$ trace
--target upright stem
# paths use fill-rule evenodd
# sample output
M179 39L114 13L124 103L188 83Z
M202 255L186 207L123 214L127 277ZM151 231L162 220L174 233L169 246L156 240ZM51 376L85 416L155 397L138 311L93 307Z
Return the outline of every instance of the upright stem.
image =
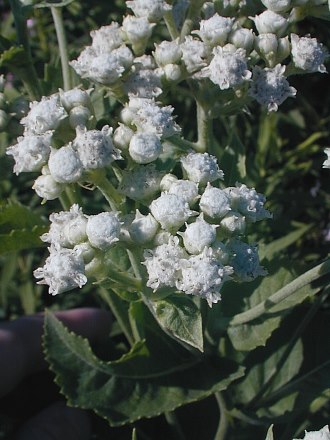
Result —
M180 34L179 33L176 26L173 15L172 11L167 11L164 15L164 20L167 27L169 33L172 39L173 40L174 40L179 37Z
M197 143L195 149L200 152L204 152L208 151L211 142L212 134L212 120L208 115L206 110L203 104L196 100L197 114L197 120L198 138Z
M197 17L204 2L204 0L193 0L195 1L190 1L190 5L187 14L186 18L183 24L180 36L180 40L183 41L186 35L190 34L190 33L193 28L195 18Z
M226 434L228 430L228 419L226 413L227 410L224 398L220 392L216 392L215 395L218 405L220 414L220 418L218 428L214 438L214 440L224 440L226 436Z
M69 60L68 56L66 35L63 23L62 11L61 7L50 7L55 27L59 48L61 63L63 79L63 86L65 91L70 90L71 88L71 78L69 64Z
M118 193L116 189L106 177L104 172L100 170L90 171L88 180L96 186L100 191L108 202L110 206L113 211L118 211L118 206L122 201L122 197Z
M316 266L303 274L276 292L267 299L251 309L235 316L230 323L231 326L235 326L247 323L263 315L266 311L287 298L301 288L311 283L326 274L330 272L330 258L324 262Z

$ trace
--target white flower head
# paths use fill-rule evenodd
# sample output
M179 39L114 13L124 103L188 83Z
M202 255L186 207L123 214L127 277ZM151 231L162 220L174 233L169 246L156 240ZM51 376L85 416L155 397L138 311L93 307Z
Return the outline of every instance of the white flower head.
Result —
M129 43L133 45L141 45L141 47L145 47L145 45L151 36L152 34L152 30L155 25L149 22L146 17L136 17L127 15L129 16L124 17L121 30Z
M133 169L128 172L123 171L123 177L118 189L120 193L134 200L142 201L146 201L150 199L160 192L160 182L163 176L163 174L157 170L154 164L150 164L146 165L140 165Z
M81 106L89 108L91 107L91 100L89 94L91 90L87 91L80 89L79 87L66 91L59 89L60 99L62 105L65 109L68 112L75 107Z
M186 225L186 230L182 233L178 234L182 236L185 249L191 254L200 254L205 247L209 247L215 241L216 237L216 225L212 225L205 221L202 213L197 217L195 222Z
M271 33L265 33L261 34L255 38L255 48L258 53L267 61L268 66L273 67L277 64L284 60L290 53L290 43L288 37L278 38L275 34Z
M242 28L235 28L230 34L228 38L228 42L232 44L237 48L241 48L245 50L247 54L248 53L252 50L255 36L252 29Z
M268 9L274 12L284 12L291 8L292 7L292 3L296 3L291 0L261 0L261 1L267 9Z
M92 246L102 250L106 250L116 242L119 241L120 229L121 226L117 213L109 212L103 212L96 215L89 216L86 228L86 233L89 241Z
M134 161L140 164L146 164L155 161L159 156L162 152L163 148L159 138L156 134L150 133L138 132L132 136L129 146L129 151L130 155Z
M323 164L323 168L330 168L330 148L325 148L324 152L327 156L327 158L324 162Z
M18 143L8 148L6 154L13 156L15 163L13 170L17 175L22 172L30 172L39 170L46 164L50 154L51 148L50 146L52 134L51 132L47 132L41 135L32 135L27 134L22 137L18 137Z
M291 49L293 61L296 67L309 72L317 72L326 73L326 68L324 64L323 64L326 57L326 52L324 49L322 44L318 42L316 38L306 37L300 37L295 34L291 34L291 41L292 49Z
M247 69L246 54L245 49L237 49L234 52L225 50L225 48L218 46L213 49L213 57L208 67L204 68L202 72L204 77L208 77L213 83L218 85L221 90L227 89L233 87L237 87L245 81L251 79L252 73Z
M235 277L241 282L252 281L259 276L263 276L267 274L267 271L259 264L258 248L256 244L248 244L243 242L239 240L233 240L227 244L228 249L231 254L230 263L234 270Z
M283 36L289 24L287 19L281 15L277 13L270 10L267 10L251 19L255 20L254 21L259 34L266 33L273 33L279 36Z
M230 200L230 204L233 210L236 210L246 217L247 220L253 222L259 221L267 218L271 218L272 216L270 212L264 208L264 204L266 200L265 196L261 194L256 192L255 188L249 188L244 184L236 183L236 187L228 187L224 190L228 196Z
M216 12L214 15L206 20L201 20L200 25L200 29L197 31L193 31L192 33L196 34L202 39L204 43L212 47L217 46L223 46L227 41L228 36L232 29L234 19L232 18L219 16Z
M215 157L206 153L200 153L190 152L189 154L181 158L181 165L189 180L202 185L206 185L208 182L212 182L218 179L223 179L224 175L222 170L220 170L217 161Z
M176 287L187 294L199 296L207 299L209 305L211 308L213 303L217 303L221 298L220 290L224 282L228 280L233 272L232 268L229 266L224 266L212 256L212 254L206 247L201 254L192 256L189 259L181 260L181 276L176 283Z
M83 166L81 162L78 154L72 146L73 145L69 144L58 149L51 148L51 151L48 163L50 173L56 182L61 183L72 183L76 182L81 178L83 170Z
M180 128L174 121L172 114L174 109L170 106L161 107L152 99L142 99L137 103L139 107L135 109L135 115L133 112L133 119L132 123L136 126L138 130L155 134L163 139L179 133L180 132ZM130 99L129 108L131 105L131 101ZM136 97L133 102L136 101Z
M138 63L132 67L132 71L126 78L123 86L125 91L128 96L132 95L136 97L145 98L151 99L158 96L162 94L161 72L157 69L138 68Z
M48 131L57 129L63 119L67 117L67 113L61 104L58 92L48 97L42 97L41 101L35 101L31 103L29 113L20 121L25 127L26 134L43 134Z
M283 103L288 97L294 97L296 94L296 89L290 86L284 74L286 67L279 64L272 68L266 68L262 69L257 66L253 69L253 76L249 94L261 104L267 106L269 112L272 111L277 111L279 105Z
M204 42L203 42L190 36L186 36L184 42L180 46L182 53L182 58L188 72L193 73L199 70L207 65L208 50Z
M244 234L246 226L245 216L244 216L238 212L232 211L231 211L225 215L222 219L220 223L220 231L224 231L228 234L235 234L239 235Z
M177 39L172 41L167 41L165 40L160 43L155 45L155 50L153 54L156 61L159 66L163 67L169 64L174 64L180 61L182 56L182 52L179 44Z
M181 275L181 271L180 260L187 258L187 255L183 248L179 245L179 238L171 236L168 241L168 243L161 244L153 249L148 249L144 251L144 261L142 264L146 267L148 274L148 279L147 286L152 288L154 291L162 287L175 287L178 279Z
M44 266L35 270L34 273L35 278L40 279L37 284L45 284L49 285L49 294L54 295L73 289L77 287L81 287L87 283L87 278L85 275L85 268L83 258L79 249L65 249L52 244L49 249L50 255L46 260Z
M170 232L178 230L188 219L190 217L196 214L195 212L190 210L188 203L186 202L180 197L174 194L162 193L160 197L152 201L150 206L150 210L155 219L159 222L162 228Z
M175 194L179 196L184 200L191 206L197 201L199 197L198 190L198 184L189 180L177 180L173 182L172 183L167 191L171 194Z
M224 190L214 187L209 183L208 184L200 199L200 210L208 216L215 219L220 219L224 217L231 209L230 200L228 196Z
M131 139L134 133L132 129L125 125L121 123L120 122L118 126L115 130L113 136L113 141L116 147L121 150L127 150Z
M164 14L173 8L163 0L134 0L130 1L126 1L126 6L132 10L136 17L143 17L147 18L151 22L156 22L160 20L164 15Z
M49 219L51 223L49 231L41 236L41 240L62 247L72 247L81 242L86 240L86 230L87 216L83 214L82 209L77 204L73 204L69 211L62 211L58 213L54 213L50 214Z
M92 169L103 168L115 160L121 159L120 152L114 146L112 140L112 128L105 126L100 130L89 130L78 126L76 130L76 137L72 143L73 147L77 152L82 165L86 169Z
M100 54L105 53L109 53L115 49L119 48L123 43L122 35L120 27L117 22L113 22L109 25L100 27L99 29L91 31L90 36L91 34L92 40L92 46L96 53Z
M50 174L41 174L35 181L32 187L35 191L38 196L45 200L53 200L59 197L65 188L65 185L60 183L56 182Z
M321 429L322 430L316 431L308 431L310 432L305 431L305 435L303 439L301 440L330 440L330 435L329 428L328 424ZM292 439L295 440L300 440L298 439Z
M149 242L154 238L159 228L159 224L151 214L146 215L142 215L137 209L136 214L134 219L129 227L129 233L132 239L135 243L142 244Z

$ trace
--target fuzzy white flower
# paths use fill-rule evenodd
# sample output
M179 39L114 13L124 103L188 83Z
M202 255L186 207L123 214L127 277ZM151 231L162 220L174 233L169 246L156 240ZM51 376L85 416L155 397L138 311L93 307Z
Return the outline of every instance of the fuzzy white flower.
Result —
M50 173L56 182L61 183L73 183L78 181L81 177L83 170L83 166L80 160L78 153L74 149L71 144L70 144L57 149L52 148L51 151L48 163Z
M130 100L129 107L134 110L132 123L136 126L138 130L155 134L164 139L180 132L180 128L174 121L172 114L174 109L170 106L161 107L152 99L140 99L138 102L136 98L134 100ZM131 106L131 102L137 105L138 107Z
M17 139L18 143L8 148L6 154L13 156L15 163L13 170L17 175L22 172L30 172L39 170L46 164L50 154L51 148L50 146L51 142L52 133L48 132L41 135L26 135Z
M176 283L176 287L180 290L184 291L186 294L199 296L206 299L211 308L213 303L217 303L221 298L220 290L224 282L228 280L233 272L232 268L229 266L224 266L214 258L208 248L205 248L201 254L192 256L189 259L181 260L181 276Z
M259 264L258 248L256 244L248 244L243 242L239 240L233 240L227 244L227 247L232 256L231 255L230 261L230 265L233 267L235 276L237 280L243 282L248 281L252 281L259 276L263 276L267 274L267 271Z
M115 130L113 136L113 141L116 147L121 150L127 150L131 139L134 133L132 129L125 125L121 123L120 122L118 126Z
M292 3L296 3L291 1L293 0L261 0L261 1L267 9L268 9L274 12L284 12L291 8L292 7Z
M41 101L35 101L30 104L30 108L29 112L20 122L25 126L25 130L26 134L43 134L51 130L55 130L60 124L63 119L67 117L67 113L63 107L60 102L59 94L54 94L48 97L42 97Z
M129 16L124 17L122 25L122 31L128 42L135 46L140 47L142 54L145 46L152 34L152 30L155 25L149 22L146 17L136 17L127 15Z
M86 228L86 233L89 241L92 246L100 249L105 250L111 246L116 242L119 241L120 227L120 222L116 213L110 212L103 212L96 215L89 216Z
M209 183L208 184L200 199L200 209L207 215L212 218L219 219L223 218L231 209L230 200L228 196L224 190L214 187Z
M180 46L182 53L182 58L188 72L193 73L199 70L207 65L208 50L204 42L197 39L195 39L191 36L187 36L184 41Z
M136 214L134 219L130 225L128 229L131 237L133 241L139 244L143 244L148 242L152 240L156 234L159 228L159 224L151 214L146 215L142 215L137 209Z
M138 132L132 136L129 146L129 151L130 155L134 161L140 164L146 164L155 161L159 156L162 152L162 145L157 135L152 133L146 133Z
M134 14L138 17L145 17L151 22L156 22L160 20L164 15L164 14L173 8L163 0L133 0L131 1L126 1L126 6L132 10Z
M109 25L100 27L99 29L91 31L90 36L91 34L92 40L92 46L95 51L99 54L104 53L109 53L115 49L119 48L123 43L122 35L120 26L117 22L113 22Z
M248 53L252 50L255 36L252 29L242 28L235 28L230 34L228 38L228 42L232 44L237 48L241 48L245 50L247 54Z
M119 192L134 200L143 201L151 199L156 194L160 192L160 182L163 176L163 174L158 171L152 163L147 165L142 165L138 166L132 170L123 172L123 176L118 189Z
M179 196L191 206L197 201L199 197L198 190L198 184L189 180L175 180L169 187L168 192L171 194L175 194Z
M70 211L62 211L58 213L54 213L50 214L49 219L51 223L49 231L41 236L42 241L63 247L72 247L81 242L86 240L86 232L87 216L83 214L82 209L77 204L71 206Z
M323 48L322 44L318 42L316 38L306 37L300 37L295 34L291 34L291 41L292 49L291 49L293 61L296 67L305 70L309 72L317 72L326 73L326 68L324 64L323 64L326 56L326 52Z
M266 33L273 33L279 36L283 36L288 26L288 21L285 17L270 10L267 10L256 16L253 19L259 34Z
M162 228L170 232L175 231L181 227L191 216L195 215L195 212L190 210L188 203L186 202L180 197L174 194L162 193L160 197L152 201L150 206L150 210L155 219L159 222Z
M161 73L158 69L141 68L141 65L137 64L134 64L130 73L125 79L124 86L125 93L130 96L131 95L142 98L146 98L151 99L158 96L162 94Z
M219 16L216 12L214 15L206 20L201 20L200 24L200 28L198 31L194 31L191 33L197 34L203 41L206 44L213 47L218 45L223 46L227 41L228 36L232 29L234 19L232 18Z
M264 204L266 200L265 196L261 194L256 192L255 188L249 188L244 184L236 183L236 187L228 187L224 189L230 200L230 204L233 210L236 210L246 217L247 220L254 222L262 220L266 218L271 218L272 216L269 211L264 208Z
M87 108L91 107L91 101L89 93L92 91L90 90L86 91L79 88L75 88L70 90L66 91L59 89L60 99L61 103L67 112L71 111L75 107L82 106Z
M296 89L290 86L284 74L286 67L279 64L272 68L266 68L262 69L257 66L253 69L253 76L249 94L261 104L267 106L269 112L272 111L277 111L279 105L283 103L288 97L294 97L296 94Z
M316 431L308 431L310 432L305 431L305 435L303 439L301 440L330 440L330 435L329 428L328 424L321 429L322 430ZM300 440L298 439L292 439L295 440Z
M153 54L156 61L159 66L163 67L169 64L174 64L179 62L182 56L182 52L179 44L177 39L173 41L168 41L164 40L159 44L155 46L155 50Z
M79 249L65 249L52 244L49 249L50 255L46 260L44 266L35 270L34 273L35 278L40 279L37 284L45 284L49 285L49 293L55 295L73 289L77 287L81 287L87 283L87 278L85 274L85 267L82 255Z
M105 126L100 130L88 130L85 128L77 127L76 132L76 137L72 143L73 147L78 153L79 158L82 164L85 169L92 169L103 168L115 160L121 159L120 152L114 146L112 140L112 128Z
M197 217L195 222L186 225L186 230L182 233L177 233L182 236L185 249L191 254L200 254L205 247L209 247L215 240L216 236L216 231L217 225L212 225L205 221L202 213Z
M218 46L213 49L212 53L214 55L208 67L204 68L202 71L204 77L208 77L213 83L219 85L221 90L227 89L231 87L236 87L245 81L251 79L252 73L247 69L246 54L245 49L236 49L234 52L225 50L226 49Z
M50 174L41 174L35 181L32 187L35 191L38 196L45 200L53 200L59 197L65 188L65 185L57 182L54 179Z
M220 170L215 157L206 153L200 153L190 152L189 154L181 158L181 165L189 180L202 185L206 185L208 182L212 182L218 179L223 179L224 175L222 170Z
M147 286L155 290L159 289L161 287L175 287L178 279L181 275L181 270L180 261L188 257L184 250L179 244L179 238L173 236L169 238L168 243L161 244L153 249L148 249L144 251L144 261L142 264L146 267L148 274L148 279Z
M323 168L330 168L330 148L325 148L324 152L327 156L327 158L324 162L323 164Z

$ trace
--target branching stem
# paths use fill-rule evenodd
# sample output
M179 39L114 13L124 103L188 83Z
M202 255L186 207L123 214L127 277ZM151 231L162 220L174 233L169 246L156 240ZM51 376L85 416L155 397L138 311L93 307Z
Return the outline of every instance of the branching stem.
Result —
M62 8L60 7L50 7L55 27L56 34L58 42L61 62L62 71L63 79L63 86L65 91L70 90L71 88L71 79L67 46L66 34L63 23Z

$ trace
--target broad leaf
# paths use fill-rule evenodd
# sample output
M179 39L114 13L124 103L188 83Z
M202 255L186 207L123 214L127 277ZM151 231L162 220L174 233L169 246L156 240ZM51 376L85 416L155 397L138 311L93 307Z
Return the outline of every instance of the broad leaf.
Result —
M203 339L202 320L200 311L191 298L181 295L171 295L162 300L150 302L150 305L159 324L164 330L182 341L194 347L203 352Z
M158 345L157 357L150 349L147 342L139 341L130 352L117 361L113 362L105 362L97 358L92 352L88 342L81 337L70 332L52 314L46 314L44 344L46 357L56 375L56 381L67 398L70 405L93 410L101 416L107 419L111 425L115 426L130 423L143 417L152 417L167 411L171 411L180 406L206 397L216 392L224 389L234 380L242 376L243 369L230 361L191 357L192 362L186 365L176 364L177 358L173 358L173 370L167 370L172 360L161 356L162 343ZM166 368L159 369L162 360L166 364Z

